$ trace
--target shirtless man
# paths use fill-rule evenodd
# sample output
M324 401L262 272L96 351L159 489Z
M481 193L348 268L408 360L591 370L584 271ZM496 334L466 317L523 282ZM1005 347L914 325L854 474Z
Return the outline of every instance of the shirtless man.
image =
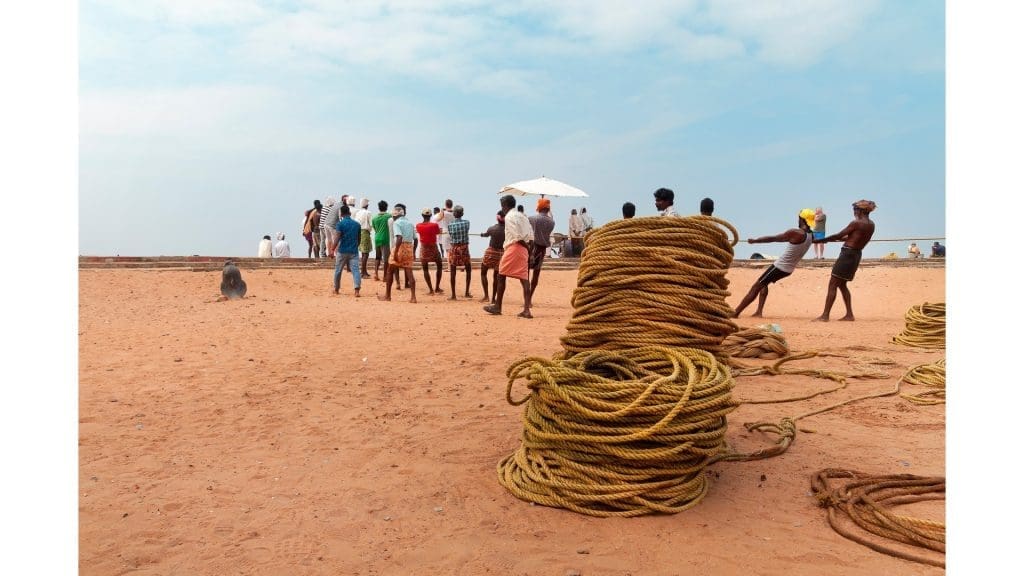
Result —
M852 309L851 296L846 284L853 279L860 262L862 250L870 240L875 230L875 224L868 216L876 207L875 201L861 200L853 203L854 220L838 233L821 239L815 239L813 243L822 243L840 240L845 241L840 253L834 264L828 288L824 311L815 321L829 321L830 312L835 300L837 290L842 294L847 313L840 321L855 321Z

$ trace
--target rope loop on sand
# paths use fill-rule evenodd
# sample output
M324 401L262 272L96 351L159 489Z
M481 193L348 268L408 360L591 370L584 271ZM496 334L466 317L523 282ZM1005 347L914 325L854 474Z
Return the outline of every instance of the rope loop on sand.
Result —
M917 365L911 368L901 376L900 381L908 384L924 386L927 390L913 394L901 394L901 397L911 402L922 405L931 405L942 404L946 401L945 378L945 359L940 359L936 362Z
M944 302L936 303L925 303L913 306L905 314L906 328L898 335L893 337L892 342L914 347L934 349L940 349L945 348L946 307Z
M945 477L924 477L906 474L900 475L870 475L850 470L824 469L812 476L811 488L820 505L828 510L828 520L833 529L843 536L880 552L904 559L945 568L945 522L897 514L892 511L898 506L920 502L938 500L945 501ZM895 545L856 532L840 519L841 514L867 533L899 544Z

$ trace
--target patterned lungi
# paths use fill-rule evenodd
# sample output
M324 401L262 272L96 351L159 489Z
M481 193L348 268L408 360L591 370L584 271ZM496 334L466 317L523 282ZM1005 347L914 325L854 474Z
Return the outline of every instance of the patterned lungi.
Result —
M449 249L448 258L450 266L455 267L464 267L470 263L470 256L468 246L468 244L452 244Z
M360 234L360 240L358 250L362 253L368 253L373 251L373 243L372 243L370 231L363 229Z
M435 262L440 258L440 254L438 250L438 246L435 242L434 244L420 243L420 259L422 263Z
M488 268L498 268L503 252L504 251L488 247L485 251L482 261L481 266Z
M412 244L407 242L402 242L402 244L396 247L392 252L390 258L390 265L402 268L412 268L414 261Z

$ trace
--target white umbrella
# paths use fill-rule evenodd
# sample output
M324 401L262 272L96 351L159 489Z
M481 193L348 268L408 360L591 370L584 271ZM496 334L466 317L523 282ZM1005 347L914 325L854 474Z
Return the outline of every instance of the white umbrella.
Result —
M509 194L516 196L538 195L542 197L548 196L561 197L589 197L584 191L557 180L551 179L543 176L536 179L519 182L505 186L499 192L500 195Z

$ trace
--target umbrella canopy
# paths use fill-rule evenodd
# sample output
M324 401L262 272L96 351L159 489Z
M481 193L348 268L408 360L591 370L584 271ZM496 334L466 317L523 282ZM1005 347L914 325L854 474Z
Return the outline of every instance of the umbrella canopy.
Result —
M543 197L547 196L562 197L588 197L588 195L583 191L560 181L545 177L541 177L536 179L519 182L505 186L499 192L499 194L509 194L517 196L537 195Z

